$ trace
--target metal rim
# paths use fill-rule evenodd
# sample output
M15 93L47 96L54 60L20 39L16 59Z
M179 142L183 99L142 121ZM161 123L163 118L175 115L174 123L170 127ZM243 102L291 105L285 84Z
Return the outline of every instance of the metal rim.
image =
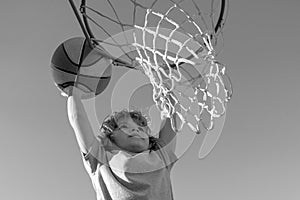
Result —
M216 35L222 31L220 30L222 30L227 18L228 12L227 13L228 9L227 10L228 6L228 1L230 0L222 0L221 3L221 7L219 17L216 25L214 30Z
M92 48L98 45L99 45L90 27L89 21L86 14L86 7L85 9L86 4L86 0L81 0L80 11L82 19L79 16L78 10L75 8L73 0L69 0L70 3L80 24L82 30L89 44ZM220 7L219 16L216 24L214 28L214 36L218 36L222 31L227 18L228 12L228 6L229 0L220 0ZM134 68L128 64L130 63L126 63L116 58L114 60L114 64L122 66L120 65L126 66L132 69Z
M221 7L219 17L215 26L214 29L215 34L218 35L222 30L227 18L227 11L229 0L221 0ZM95 38L93 33L90 27L87 17L84 15L82 15L84 25L87 32L89 36L89 40L90 42L92 38ZM86 13L86 8L85 10L86 0L81 0L81 5L80 10L81 8L81 13L87 14ZM97 46L98 45L97 41L93 40L93 44L94 42Z

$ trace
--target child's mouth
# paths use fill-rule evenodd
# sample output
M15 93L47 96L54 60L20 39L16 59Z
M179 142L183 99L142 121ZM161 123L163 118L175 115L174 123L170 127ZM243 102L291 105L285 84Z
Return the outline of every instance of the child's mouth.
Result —
M129 135L129 137L142 137L140 135L136 134L131 134L133 135Z
M142 139L146 139L139 134L131 134L133 135L129 135L129 137L139 138Z

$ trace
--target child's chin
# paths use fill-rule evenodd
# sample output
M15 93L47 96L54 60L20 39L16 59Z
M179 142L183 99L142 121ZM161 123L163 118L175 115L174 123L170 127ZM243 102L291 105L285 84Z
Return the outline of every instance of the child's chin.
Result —
M140 153L146 150L148 148L145 148L144 144L136 143L137 144L133 144L130 149L131 152L136 153Z

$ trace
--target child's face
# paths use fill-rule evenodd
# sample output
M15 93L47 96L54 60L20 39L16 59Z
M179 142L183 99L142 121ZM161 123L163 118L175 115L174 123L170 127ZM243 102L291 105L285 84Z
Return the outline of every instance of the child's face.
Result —
M144 151L148 149L149 145L149 134L148 136L149 129L147 126L145 127L140 126L135 123L130 117L124 117L117 122L119 128L114 131L111 136L113 139L114 143L122 149L131 152L135 153L139 153Z

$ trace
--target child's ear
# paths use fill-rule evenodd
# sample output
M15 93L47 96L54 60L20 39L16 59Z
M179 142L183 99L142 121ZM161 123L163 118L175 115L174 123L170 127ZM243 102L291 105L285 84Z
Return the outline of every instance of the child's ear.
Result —
M115 141L112 133L108 135L107 138L112 142L114 142Z

